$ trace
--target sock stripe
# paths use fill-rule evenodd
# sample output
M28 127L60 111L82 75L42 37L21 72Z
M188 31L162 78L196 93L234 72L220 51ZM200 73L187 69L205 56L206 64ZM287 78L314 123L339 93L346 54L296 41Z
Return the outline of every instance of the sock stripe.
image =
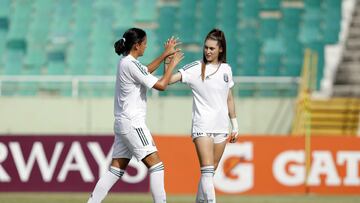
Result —
M212 166L205 166L207 167L202 167L201 170L201 174L206 174L206 173L210 174L214 174L214 167Z
M155 165L149 169L149 171L150 173L158 171L160 171L164 170L164 166L161 162L159 165Z
M120 169L121 170L117 170L113 168L110 168L109 171L116 176L120 178L122 177L125 171Z

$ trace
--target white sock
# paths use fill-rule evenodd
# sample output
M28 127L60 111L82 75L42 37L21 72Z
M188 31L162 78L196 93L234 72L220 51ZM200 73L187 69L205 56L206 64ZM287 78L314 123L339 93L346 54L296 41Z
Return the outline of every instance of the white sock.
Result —
M159 163L158 163L149 168L150 178L150 190L152 194L154 202L155 203L166 203L166 195L164 187L164 167L162 162L161 162Z
M198 183L198 188L196 198L196 203L205 203L205 200L203 190L201 186L201 178Z
M101 203L101 202L106 196L108 192L115 183L121 178L125 171L121 169L111 166L109 170L99 179L87 203Z
M205 167L201 167L201 177L200 181L201 187L202 188L205 201L209 203L216 203L215 192L214 184L213 182L214 170L214 166L203 166Z

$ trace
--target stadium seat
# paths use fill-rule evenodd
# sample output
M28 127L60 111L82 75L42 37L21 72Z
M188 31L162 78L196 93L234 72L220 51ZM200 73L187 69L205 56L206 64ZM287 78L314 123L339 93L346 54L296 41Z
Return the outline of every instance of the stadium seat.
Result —
M28 75L40 75L41 73L41 69L44 65L46 61L46 53L44 52L44 48L40 46L34 45L30 46L29 44L29 50L32 50L27 52L24 58L24 69L23 74Z
M240 10L239 14L240 20L245 22L246 21L251 23L258 21L259 16L260 6L261 6L259 1L249 0L244 0L240 1Z
M198 28L197 34L198 32L198 41L202 42L204 38L208 33L209 31L216 27L217 20L217 16L213 14L216 13L218 9L217 0L201 0L200 2L199 0L198 18L197 23L198 25L197 30Z
M0 56L4 56L3 55L5 51L6 45L6 38L7 32L3 30L0 29ZM2 61L0 57L0 67L2 67Z
M283 0L258 0L260 1L261 9L264 10L278 10L280 9L280 5L282 1Z
M0 17L8 17L10 13L11 0L1 0L0 3Z
M259 33L259 37L263 40L271 39L276 37L278 33L277 34L278 29L279 19L275 18L261 18L260 21Z
M31 10L32 6L32 1L15 1L14 9L10 14L10 23L8 37L10 39L16 39L25 38L27 33L28 27L30 23Z
M135 18L136 22L154 22L152 21L156 20L157 14L157 0L137 0L135 4L136 7L135 12Z
M114 27L116 28L120 28L127 29L134 26L135 20L135 18L133 14L135 13L135 1L131 0L113 0L114 14Z
M176 29L176 33L180 36L183 43L195 43L197 42L196 33L196 26L197 22L196 15L196 5L194 5L194 1L190 0L182 0L180 3L179 7L179 11L177 15L177 19L178 25Z
M159 41L163 41L167 40L168 37L175 34L175 23L176 17L177 7L173 6L164 6L160 8L158 23L158 28L156 31Z
M220 1L218 2L219 18L219 24L225 27L227 27L231 25L232 27L236 27L237 26L233 26L238 24L238 20L239 1L237 0L229 0L225 1Z
M49 52L47 57L48 59L47 70L47 74L50 75L63 75L65 72L65 54L64 50L55 50L50 52Z
M20 50L16 50L8 49L7 50L3 57L4 62L3 60L4 67L3 74L6 75L20 75L22 70L23 62L22 60L24 56L24 52Z
M149 39L146 54L139 59L145 64L150 63L162 50L164 41L171 35L178 36L183 43L185 58L178 67L202 58L202 44L205 36L214 26L222 29L225 33L227 41L227 61L232 67L234 76L299 76L302 65L304 48L311 48L319 53L318 76L318 86L323 73L324 57L324 45L338 43L342 13L340 0L305 0L295 1L273 0L204 0L196 1L188 0L172 1L150 0L103 0L0 0L0 69L0 74L9 75L114 75L119 58L114 52L113 43L121 37L125 30L131 27L140 27L146 31ZM36 91L36 87L29 91L29 95L39 94L43 91L57 92L62 95L71 96L71 87L65 86L57 88L53 85L39 85L40 91ZM251 88L238 90L240 95L259 96L272 96L271 92L262 92L253 85ZM22 91L27 83L17 85L13 84L8 87L25 95L27 91ZM168 95L188 95L177 88ZM92 91L88 91L88 96L95 94L99 96L111 94ZM279 95L293 95L293 91L284 89ZM162 67L155 74L162 75ZM90 84L87 88L101 88ZM61 52L61 60L55 57Z

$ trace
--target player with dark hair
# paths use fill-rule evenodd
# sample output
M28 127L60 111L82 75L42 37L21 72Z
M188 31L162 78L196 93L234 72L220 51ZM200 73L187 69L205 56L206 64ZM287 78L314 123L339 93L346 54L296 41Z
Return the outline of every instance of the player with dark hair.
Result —
M156 146L150 132L145 123L146 111L147 89L153 88L162 91L167 88L173 70L178 63L183 59L183 54L175 47L180 43L172 37L165 43L165 51L149 65L145 66L136 59L144 54L147 42L146 32L138 28L131 28L124 33L122 38L114 44L115 52L119 55L123 55L118 64L117 69L114 104L114 114L115 118L114 127L115 137L113 147L112 161L109 170L98 181L87 203L100 203L105 197L111 188L123 175L130 160L134 156L137 160L141 161L148 167L150 175L150 189L155 203L162 203L166 202L166 195L164 187L164 166L158 154ZM171 55L172 59L169 63L165 72L161 80L150 74L159 66L164 59Z

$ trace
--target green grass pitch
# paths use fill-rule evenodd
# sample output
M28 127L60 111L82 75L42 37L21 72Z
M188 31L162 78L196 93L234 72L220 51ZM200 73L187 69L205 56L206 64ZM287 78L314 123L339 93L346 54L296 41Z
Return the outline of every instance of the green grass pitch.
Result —
M291 195L281 196L264 196L258 195L254 196L244 195L219 195L217 198L217 202L222 203L294 203L360 203L360 196L330 196L308 195L300 196L296 195L292 196ZM3 203L86 203L89 193L14 193L10 192L6 193L2 192L0 195L0 202ZM121 193L110 193L102 203L152 203L151 195L147 194L129 193L125 194ZM184 196L176 195L168 195L167 200L168 203L194 203L195 196L183 195Z

